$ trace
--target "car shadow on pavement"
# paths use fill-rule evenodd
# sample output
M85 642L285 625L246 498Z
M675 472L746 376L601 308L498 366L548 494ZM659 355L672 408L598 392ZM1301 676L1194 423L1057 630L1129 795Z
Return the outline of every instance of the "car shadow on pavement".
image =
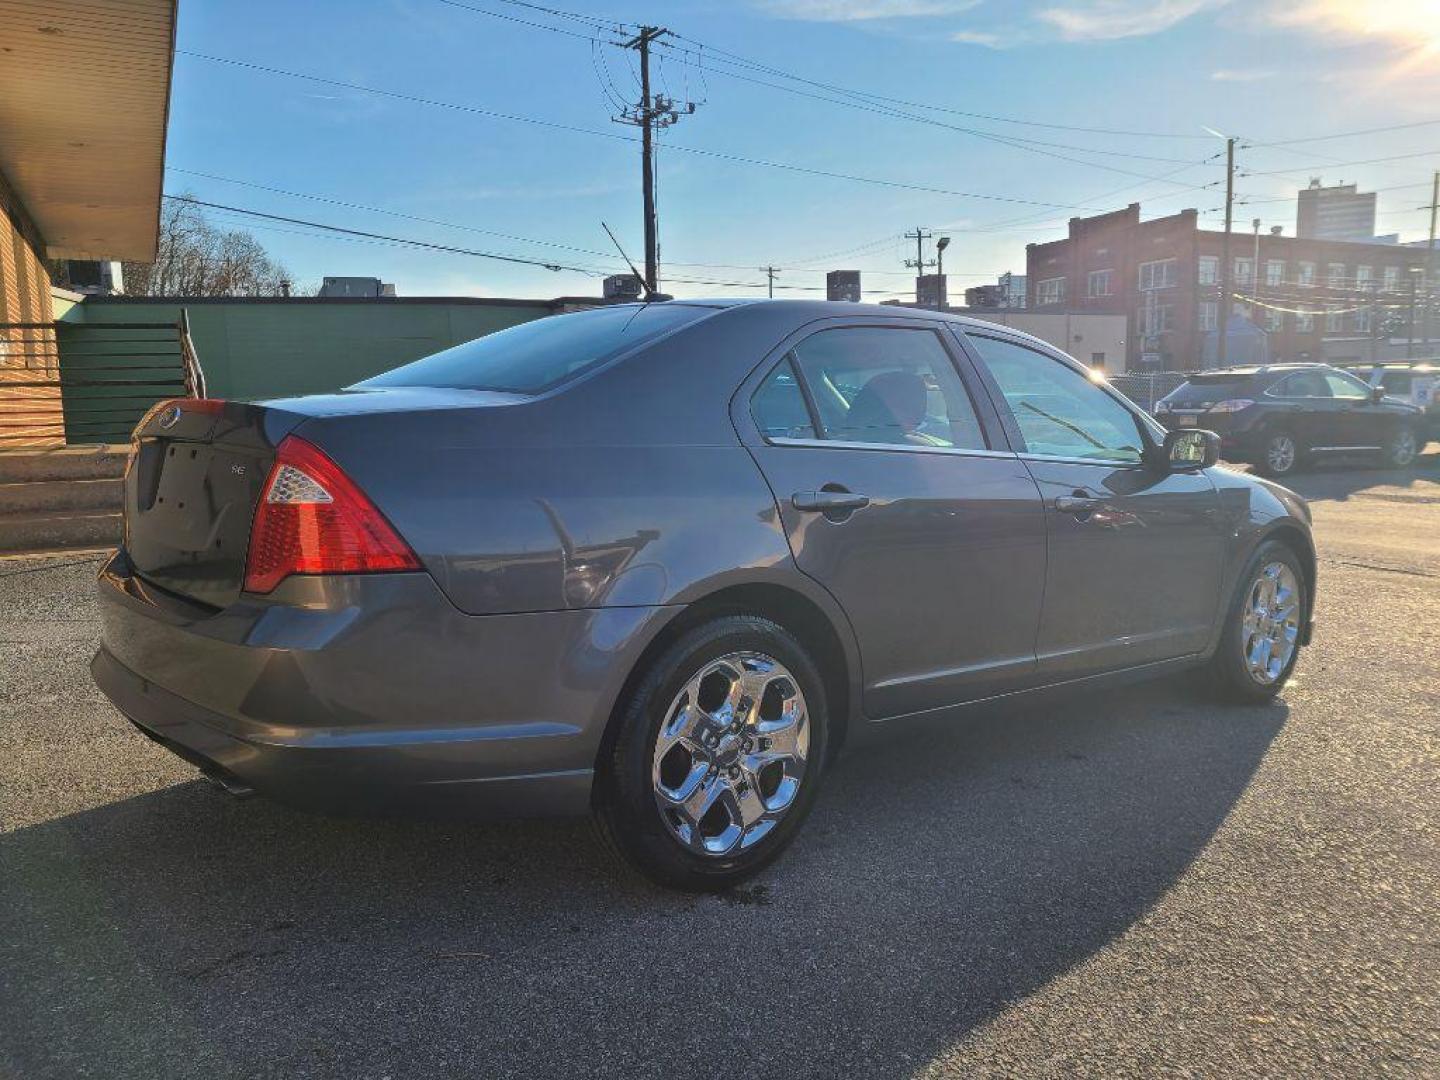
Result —
M1440 453L1433 452L1420 456L1409 469L1376 468L1373 462L1353 458L1317 463L1278 482L1310 501L1345 501L1355 494L1379 487L1392 488L1440 496ZM1229 466L1238 470L1253 473L1253 469Z
M659 891L613 866L583 823L532 823L488 826L338 820L302 815L260 800L235 802L204 783L187 783L0 836L0 1074L138 1076L823 1076L909 1073L1140 921L1212 838L1246 787L1287 714L1284 704L1223 710L1200 704L1170 681L957 724L927 723L852 749L833 767L818 807L791 852L753 883L715 897Z

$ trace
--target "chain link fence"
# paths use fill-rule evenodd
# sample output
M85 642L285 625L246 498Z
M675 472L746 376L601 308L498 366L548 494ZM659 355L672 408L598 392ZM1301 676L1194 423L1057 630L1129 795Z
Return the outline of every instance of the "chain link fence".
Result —
M1147 412L1153 412L1155 403L1186 381L1187 376L1181 372L1119 373L1107 378L1107 382Z

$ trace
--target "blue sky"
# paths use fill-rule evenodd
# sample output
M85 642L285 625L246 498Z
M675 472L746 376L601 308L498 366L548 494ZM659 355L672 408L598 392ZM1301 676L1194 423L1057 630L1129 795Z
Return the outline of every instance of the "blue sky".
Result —
M755 292L714 282L763 283L760 265L777 265L785 296L822 288L825 268L861 268L874 299L912 289L901 233L919 225L953 237L945 258L952 292L1024 267L1025 243L1062 236L1067 217L1140 200L1145 216L1220 206L1223 169L1205 160L1224 148L1207 127L1259 144L1440 119L1440 0L1041 0L625 0L536 2L599 19L664 25L684 36L684 53L662 51L656 86L699 107L662 137L660 159L662 273L677 296ZM502 0L307 0L183 0L169 132L167 190L230 206L599 271L619 269L599 222L608 221L637 262L642 254L638 150L606 94L634 95L633 54L601 43L619 35ZM1238 192L1255 202L1236 209L1240 229L1255 216L1294 233L1293 189L1314 174L1381 190L1379 231L1422 237L1430 171L1440 165L1440 123L1389 132L1244 150ZM302 227L215 213L216 222L251 228L302 283L342 274L383 276L405 295L545 296L599 293L596 277L321 235ZM833 91L725 63L717 49L783 73L919 105L840 106ZM443 108L200 58L199 53L467 107ZM909 186L887 186L738 163L723 154ZM245 183L326 197L350 206L286 196ZM483 115L508 113L577 131Z

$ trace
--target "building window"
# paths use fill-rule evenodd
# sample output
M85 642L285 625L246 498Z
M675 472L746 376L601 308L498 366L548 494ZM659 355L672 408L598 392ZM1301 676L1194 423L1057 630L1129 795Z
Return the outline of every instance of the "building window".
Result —
M1356 277L1356 287L1361 290L1365 290L1371 287L1372 279L1372 267L1367 265L1357 266Z
M1315 279L1315 262L1302 261L1297 264L1297 274L1296 278L1297 284L1304 286L1313 286Z
M1308 312L1296 313L1294 328L1297 333L1311 333L1314 329L1314 315Z
M1281 311L1271 308L1263 309L1264 317L1264 328L1268 331L1274 332L1283 330L1284 324L1284 315Z
M1113 269L1089 271L1087 283L1087 295L1093 298L1113 296Z
M1139 290L1144 291L1173 287L1177 284L1177 260L1173 258L1140 263L1139 268Z
M1371 309L1368 307L1363 307L1354 312L1354 332L1368 335L1371 331Z
M1167 304L1145 305L1138 310L1137 319L1141 334L1148 336L1153 336L1173 331L1173 305Z
M1253 280L1253 259L1249 257L1235 257L1233 264L1233 283L1238 286L1242 285L1249 286Z
M1343 328L1343 313L1332 307L1327 309L1325 319L1325 333L1339 333Z
M1202 331L1215 331L1218 326L1218 303L1213 301L1203 301L1199 304L1197 316L1197 328Z
M1097 370L1103 372L1106 368L1106 352L1092 352L1090 366L1093 370Z
M1328 268L1327 279L1328 285L1332 288L1343 288L1345 284L1346 270L1345 264L1341 263L1329 263Z
M1394 293L1399 291L1399 286L1400 268L1397 266L1385 266L1383 270L1382 288L1386 292Z
M1272 259L1265 262L1265 285L1271 287L1283 285L1285 264L1284 260Z
M1037 283L1037 305L1046 305L1061 304L1065 302L1066 294L1066 279L1062 277L1042 280Z
M1214 285L1218 283L1219 266L1219 258L1215 256L1200 256L1198 262L1198 271L1197 282L1201 285Z

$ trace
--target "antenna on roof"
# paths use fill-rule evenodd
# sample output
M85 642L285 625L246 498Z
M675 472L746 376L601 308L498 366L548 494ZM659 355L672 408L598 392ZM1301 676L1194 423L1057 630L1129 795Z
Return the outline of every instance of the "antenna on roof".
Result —
M644 290L644 302L648 303L654 300L667 298L652 290L645 278L635 266L626 253L610 227L602 220L602 226L623 259Z

